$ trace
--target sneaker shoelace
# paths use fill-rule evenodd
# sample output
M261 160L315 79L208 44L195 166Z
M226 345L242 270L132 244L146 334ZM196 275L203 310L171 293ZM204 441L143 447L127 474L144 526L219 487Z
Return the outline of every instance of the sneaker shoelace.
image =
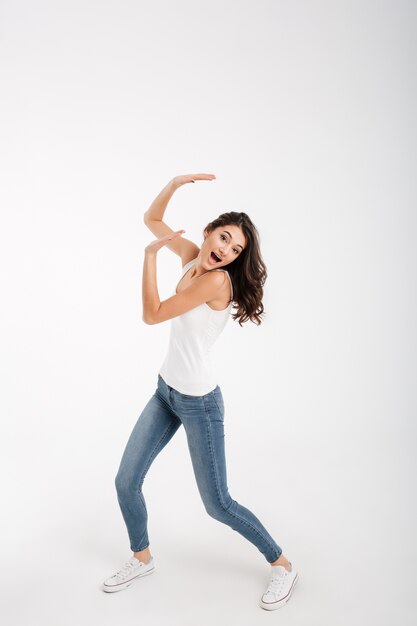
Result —
M120 580L118 579L123 579L127 574L134 570L139 566L141 565L141 562L136 559L134 560L137 561L137 565L133 560L129 560L113 577L114 578Z
M280 592L285 580L286 574L281 575L274 573L272 573L270 581L268 587L265 593L266 595L270 592L274 593L278 593Z

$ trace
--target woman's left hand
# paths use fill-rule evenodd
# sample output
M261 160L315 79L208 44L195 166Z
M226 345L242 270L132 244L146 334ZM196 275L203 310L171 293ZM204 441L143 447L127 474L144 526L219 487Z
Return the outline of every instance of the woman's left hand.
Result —
M182 234L187 231L183 230L179 230L161 238L153 241L145 247L145 253L149 254L150 253L157 253L160 248L161 248L174 238L182 235Z

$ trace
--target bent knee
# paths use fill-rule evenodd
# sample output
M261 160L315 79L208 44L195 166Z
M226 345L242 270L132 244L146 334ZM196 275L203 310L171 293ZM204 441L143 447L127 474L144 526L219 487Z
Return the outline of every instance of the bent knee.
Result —
M223 521L228 518L230 506L232 505L233 501L231 498L226 501L219 501L211 502L213 501L208 501L204 503L206 511L209 516L219 521Z
M139 488L136 481L133 480L124 474L119 472L115 477L114 482L117 493L120 496L124 496L130 495L139 491Z

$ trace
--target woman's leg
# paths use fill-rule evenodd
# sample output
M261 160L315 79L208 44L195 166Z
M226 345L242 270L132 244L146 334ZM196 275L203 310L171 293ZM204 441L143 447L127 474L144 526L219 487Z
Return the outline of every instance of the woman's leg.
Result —
M254 514L231 497L228 490L225 454L224 415L224 406L222 394L219 385L215 390L203 396L188 396L172 390L172 407L183 423L185 429L195 475L199 491L208 514L217 520L229 526L255 545L270 564L275 562L282 556L282 550L267 531L258 518Z
M115 480L118 500L124 520L126 524L129 537L131 550L135 553L143 552L149 545L147 526L148 516L144 497L142 491L142 484L149 468L155 458L172 437L180 426L181 422L170 409L157 388L140 415L132 431L125 448Z

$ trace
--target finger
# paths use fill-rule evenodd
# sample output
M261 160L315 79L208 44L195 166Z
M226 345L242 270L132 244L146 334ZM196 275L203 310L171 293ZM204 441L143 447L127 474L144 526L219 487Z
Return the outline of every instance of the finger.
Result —
M177 231L166 236L161 240L169 240L186 232L184 229L180 229L182 230Z
M216 178L215 174L199 173L197 174L190 174L191 178L190 182L194 182L197 180L212 180Z

